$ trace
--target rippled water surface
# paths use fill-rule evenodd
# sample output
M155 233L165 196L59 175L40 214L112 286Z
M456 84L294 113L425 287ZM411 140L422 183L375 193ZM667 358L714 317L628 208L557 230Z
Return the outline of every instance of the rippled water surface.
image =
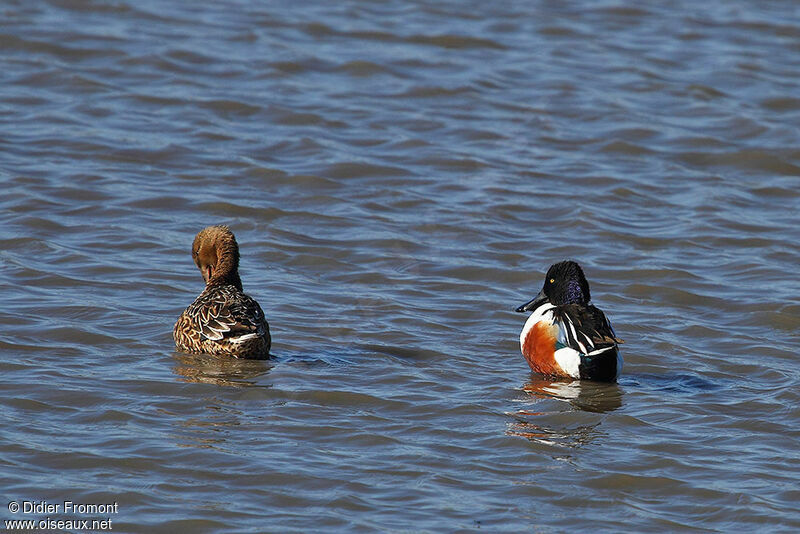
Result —
M6 501L118 503L118 513L77 516L110 519L120 532L499 531L797 531L800 527L800 373L797 353L800 346L800 11L794 2L347 2L12 1L0 5L0 287L0 378L2 519L68 519L70 514L10 513ZM537 293L547 266L566 257L581 261L592 285L593 301L607 312L624 344L625 369L618 384L553 382L531 374L517 347L525 317L512 311ZM265 363L174 353L170 328L204 284L188 253L196 231L217 222L230 225L240 241L244 289L260 301L272 326L274 359Z

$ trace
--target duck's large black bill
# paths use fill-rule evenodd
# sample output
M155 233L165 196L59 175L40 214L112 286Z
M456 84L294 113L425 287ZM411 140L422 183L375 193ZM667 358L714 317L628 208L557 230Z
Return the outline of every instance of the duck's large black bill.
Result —
M515 311L520 313L532 310L538 307L539 305L548 300L548 297L544 294L544 290L542 290L530 301L518 307Z

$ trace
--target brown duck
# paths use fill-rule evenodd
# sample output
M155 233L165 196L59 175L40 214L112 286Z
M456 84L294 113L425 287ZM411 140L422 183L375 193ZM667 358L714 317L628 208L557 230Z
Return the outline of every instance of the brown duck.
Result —
M173 334L177 350L193 353L205 353L243 358L268 358L271 344L269 327L261 308L256 301L244 293L238 272L239 260L238 244L233 234L227 226L210 226L199 232L195 238L192 247L192 256L206 283L206 288L181 315L174 326Z

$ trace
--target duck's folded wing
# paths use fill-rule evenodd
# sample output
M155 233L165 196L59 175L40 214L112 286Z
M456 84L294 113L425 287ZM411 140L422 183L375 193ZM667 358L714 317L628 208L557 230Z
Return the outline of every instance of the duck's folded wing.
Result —
M594 351L608 347L621 342L615 335L611 326L602 311L591 305L586 307L571 305L565 305L553 310L555 320L563 337L563 344L575 349L584 354L588 354Z
M263 313L259 305L251 298L241 293L235 293L222 289L209 294L207 299L205 299L196 316L199 329L205 338L216 341L226 338L233 338L253 333L262 334L264 319Z
M595 330L597 339L604 343L614 343L621 344L625 342L617 337L610 323L603 312L594 306L590 306L590 310L596 315L593 323L599 325Z

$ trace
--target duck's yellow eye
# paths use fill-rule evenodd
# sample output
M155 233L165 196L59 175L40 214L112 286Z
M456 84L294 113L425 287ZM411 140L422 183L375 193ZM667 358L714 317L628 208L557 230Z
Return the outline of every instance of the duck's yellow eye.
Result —
M554 278L552 278L550 279L549 280L550 283L554 283Z

